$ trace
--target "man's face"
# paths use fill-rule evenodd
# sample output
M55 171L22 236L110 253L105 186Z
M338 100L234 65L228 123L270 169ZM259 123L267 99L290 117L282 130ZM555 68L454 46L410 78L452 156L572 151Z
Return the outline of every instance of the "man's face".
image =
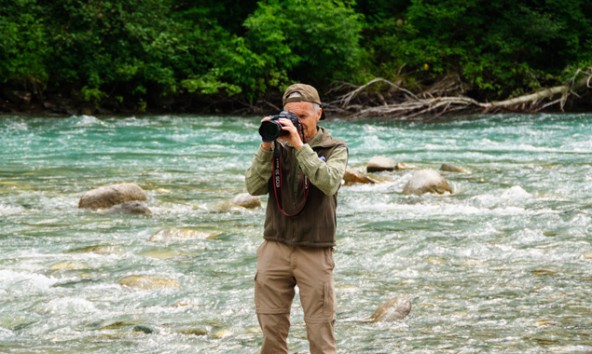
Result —
M298 117L299 121L303 127L306 140L308 141L316 135L317 131L317 124L320 118L322 113L322 109L320 109L315 114L314 108L312 103L308 102L288 102L284 107L284 109L292 113Z

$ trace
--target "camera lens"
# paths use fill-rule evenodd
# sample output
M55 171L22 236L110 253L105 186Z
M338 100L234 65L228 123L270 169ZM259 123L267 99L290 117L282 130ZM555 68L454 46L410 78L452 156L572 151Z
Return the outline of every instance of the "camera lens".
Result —
M266 121L262 122L259 128L259 133L264 141L274 141L280 134L282 130L282 128L280 124L276 121L270 120L272 121Z

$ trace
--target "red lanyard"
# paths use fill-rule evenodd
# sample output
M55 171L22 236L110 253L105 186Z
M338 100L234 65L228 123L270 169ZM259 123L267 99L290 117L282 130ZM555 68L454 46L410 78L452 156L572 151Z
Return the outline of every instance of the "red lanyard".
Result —
M306 203L308 199L309 193L309 183L308 178L302 172L302 178L304 194L304 199L300 208L300 209L293 213L289 213L284 209L283 205L281 188L283 183L283 175L281 165L281 160L278 146L276 146L274 150L273 160L272 167L272 175L274 192L278 208L283 215L289 217L297 215L303 210Z

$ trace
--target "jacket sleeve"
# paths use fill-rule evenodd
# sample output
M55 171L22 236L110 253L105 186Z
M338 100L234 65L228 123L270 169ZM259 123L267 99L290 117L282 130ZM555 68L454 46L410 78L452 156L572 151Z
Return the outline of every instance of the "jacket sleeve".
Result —
M259 149L256 153L252 161L251 165L246 172L245 181L247 192L252 195L263 195L268 193L268 183L272 173L272 163L273 151L269 151L259 147Z
M313 149L306 143L301 149L296 152L296 157L298 161L300 168L309 179L311 183L321 190L326 195L331 196L336 193L341 185L342 180L346 170L348 158L348 151L346 146L339 146L334 149L329 157L326 161L321 160Z

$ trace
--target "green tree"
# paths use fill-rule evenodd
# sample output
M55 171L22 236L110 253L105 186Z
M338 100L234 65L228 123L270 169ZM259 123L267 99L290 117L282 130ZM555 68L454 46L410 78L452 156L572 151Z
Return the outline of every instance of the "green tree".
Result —
M149 0L138 2L131 0L108 1L90 0L63 0L47 3L48 19L51 23L51 33L53 40L53 59L51 63L52 80L60 85L80 91L84 99L98 104L105 97L116 97L120 102L126 98L132 98L142 105L145 99L155 99L177 92L176 67L182 61L187 48L183 46L179 36L182 31L169 17L169 1Z
M36 0L16 0L12 1L2 0L0 4L0 81L4 84L11 82L38 92L47 80L48 74L46 63L50 54L50 48L45 27L42 7L36 4Z
M364 74L360 64L363 57L363 51L360 45L362 22L363 18L353 10L352 1L311 0L259 1L259 8L246 20L245 25L248 30L245 39L248 49L257 54L259 62L255 75L262 78L255 90L264 91L269 87L280 88L291 81L304 81L324 88L336 80L354 80Z
M493 100L565 81L578 69L592 66L592 2L585 0L486 1L482 0L247 0L239 2L228 0L0 0L0 85L23 88L34 93L54 93L111 108L134 107L138 109L173 109L172 102L183 100L208 105L212 102L248 105L270 95L278 95L286 85L295 81L308 82L324 90L339 80L360 84L376 76L403 82L404 86L419 90L451 74L456 74L473 87L467 94L482 100Z
M393 17L385 16L372 17L377 21L367 28L366 37L376 70L381 75L395 75L393 69L404 67L407 74L419 82L430 83L447 74L457 73L474 86L473 93L481 98L503 97L511 94L533 89L557 80L561 72L569 63L583 61L582 57L589 57L589 47L591 35L589 2L584 0L556 0L520 2L505 0L492 2L477 0L445 0L439 1L413 0L407 8L402 4L397 8L402 11Z
M230 96L240 93L248 102L252 102L270 92L277 92L292 81L305 81L324 88L336 80L350 79L359 74L359 66L362 50L359 44L362 18L356 15L349 2L300 0L280 1L259 1L256 11L246 18L242 31L233 24L231 31L221 26L222 21L216 19L217 7L213 8L212 16L207 16L211 21L200 21L202 43L208 37L209 59L204 71L197 72L188 79L182 82L189 91L209 95L224 93Z

